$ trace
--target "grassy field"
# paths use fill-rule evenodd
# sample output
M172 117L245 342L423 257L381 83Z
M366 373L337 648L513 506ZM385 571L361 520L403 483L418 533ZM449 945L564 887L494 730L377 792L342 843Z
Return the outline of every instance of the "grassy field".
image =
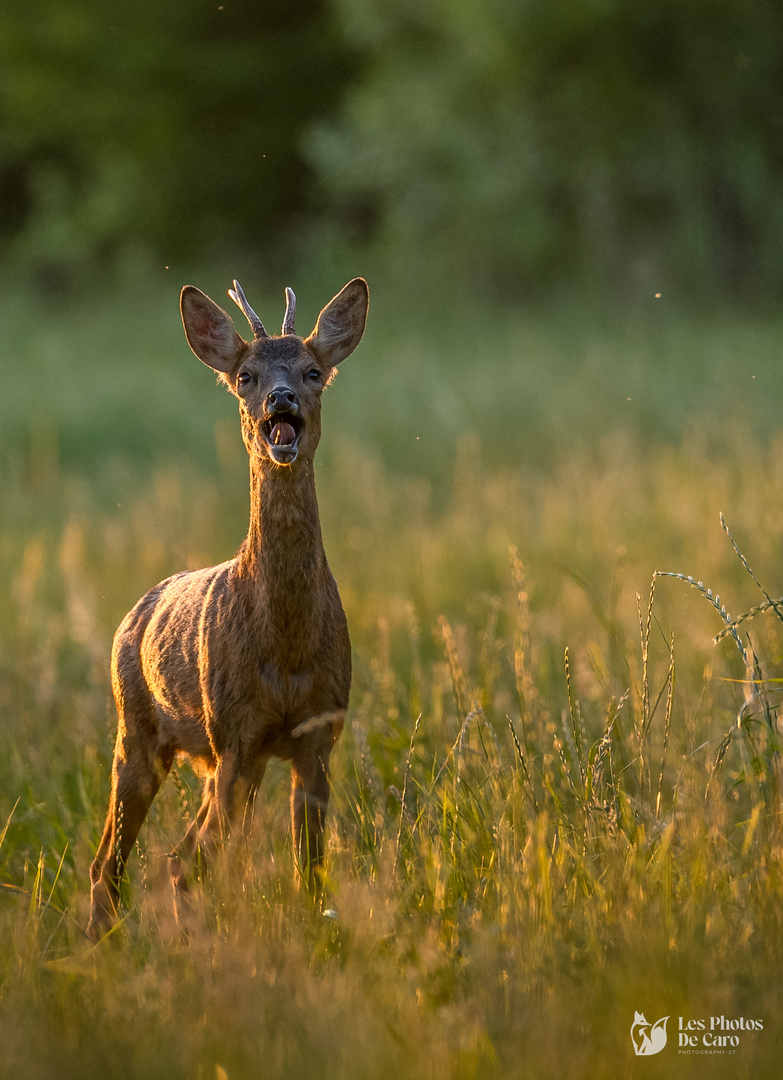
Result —
M349 722L334 755L329 837L329 900L340 920L325 919L293 886L284 764L269 769L256 813L253 849L210 877L198 894L197 929L184 941L174 927L164 858L198 803L198 781L184 763L160 793L132 857L122 926L92 950L85 941L89 866L105 811L114 723L108 667L112 631L138 596L167 573L217 562L233 554L247 527L247 467L233 402L188 351L179 323L175 288L155 296L89 297L69 310L41 310L20 294L0 331L4 391L0 405L0 714L4 749L0 757L0 1076L37 1078L452 1077L779 1076L782 999L783 852L777 707L783 635L771 610L712 643L727 621L766 601L721 526L719 514L770 596L783 594L783 431L783 320L725 312L686 316L662 299L621 317L565 306L536 314L431 311L406 320L393 298L374 297L366 340L327 393L318 478L325 542L350 623L356 669ZM679 1018L761 1020L723 1054L678 1054ZM629 1033L637 1010L651 1022L668 1015L668 1045L658 1056L637 1061ZM314 318L326 295L302 296L301 326ZM658 576L656 570L692 575L698 584ZM280 297L253 304L265 314L280 307ZM222 283L200 283L218 298Z

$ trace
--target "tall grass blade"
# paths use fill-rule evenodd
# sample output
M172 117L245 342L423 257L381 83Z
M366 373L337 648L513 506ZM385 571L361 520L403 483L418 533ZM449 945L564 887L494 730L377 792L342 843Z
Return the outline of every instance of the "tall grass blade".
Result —
M0 833L0 849L2 849L12 818L19 804L21 797L18 797L11 810Z
M721 511L720 516L721 526L726 534L736 554L747 572L764 596L767 603L774 611L780 620L783 621L783 605L780 601L774 600L763 586L751 568L746 558L739 548L733 537L725 520L723 513Z
M712 590L706 587L702 581L698 581L691 576L675 572L655 571L654 577L667 577L682 581L699 592L710 604L719 615L725 624L725 632L731 636L741 655L746 668L750 665L746 650L739 636L731 618L724 605L720 604L720 599L718 595L713 596Z
M527 789L529 799L536 815L540 813L539 807L523 751L516 733L513 722L508 714L506 718L509 726L519 762L522 769Z
M407 755L400 801L400 816L397 836L395 848L395 868L399 859L402 832L405 812L407 790L415 741L423 715L420 712L415 722L413 731L411 737Z
M675 678L674 636L672 632L670 647L670 657L667 683L668 687L664 723L663 744L657 791L655 810L656 817L660 818L660 813L665 762L669 739L673 702Z

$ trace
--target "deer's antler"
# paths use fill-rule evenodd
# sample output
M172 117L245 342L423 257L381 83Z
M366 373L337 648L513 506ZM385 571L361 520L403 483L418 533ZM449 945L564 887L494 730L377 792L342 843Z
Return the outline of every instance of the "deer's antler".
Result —
M234 279L233 284L234 288L227 293L241 309L248 321L253 331L254 339L268 338L269 336L265 329L261 320L249 304L243 291L238 281Z
M283 336L295 333L295 324L296 298L292 289L288 287L285 289L286 301L286 310L282 326L282 332Z

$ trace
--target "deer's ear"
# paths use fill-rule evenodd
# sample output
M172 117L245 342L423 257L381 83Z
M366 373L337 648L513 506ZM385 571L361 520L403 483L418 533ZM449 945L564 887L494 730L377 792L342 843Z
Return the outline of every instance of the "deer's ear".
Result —
M228 373L235 367L240 353L247 345L236 331L228 314L195 286L185 286L181 291L180 308L187 341L195 355L206 365L221 373Z
M311 335L306 339L306 343L326 365L335 366L348 356L358 345L363 335L366 321L369 301L369 291L366 281L362 278L355 278L344 287L321 311L315 328Z

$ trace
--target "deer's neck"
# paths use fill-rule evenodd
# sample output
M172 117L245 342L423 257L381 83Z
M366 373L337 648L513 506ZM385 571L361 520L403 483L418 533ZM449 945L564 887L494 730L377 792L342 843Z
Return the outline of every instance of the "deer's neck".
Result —
M309 624L327 568L321 532L312 461L301 461L297 467L279 467L270 462L250 458L251 498L249 532L237 561L239 576L249 587L256 600L264 606L266 617L284 633Z

